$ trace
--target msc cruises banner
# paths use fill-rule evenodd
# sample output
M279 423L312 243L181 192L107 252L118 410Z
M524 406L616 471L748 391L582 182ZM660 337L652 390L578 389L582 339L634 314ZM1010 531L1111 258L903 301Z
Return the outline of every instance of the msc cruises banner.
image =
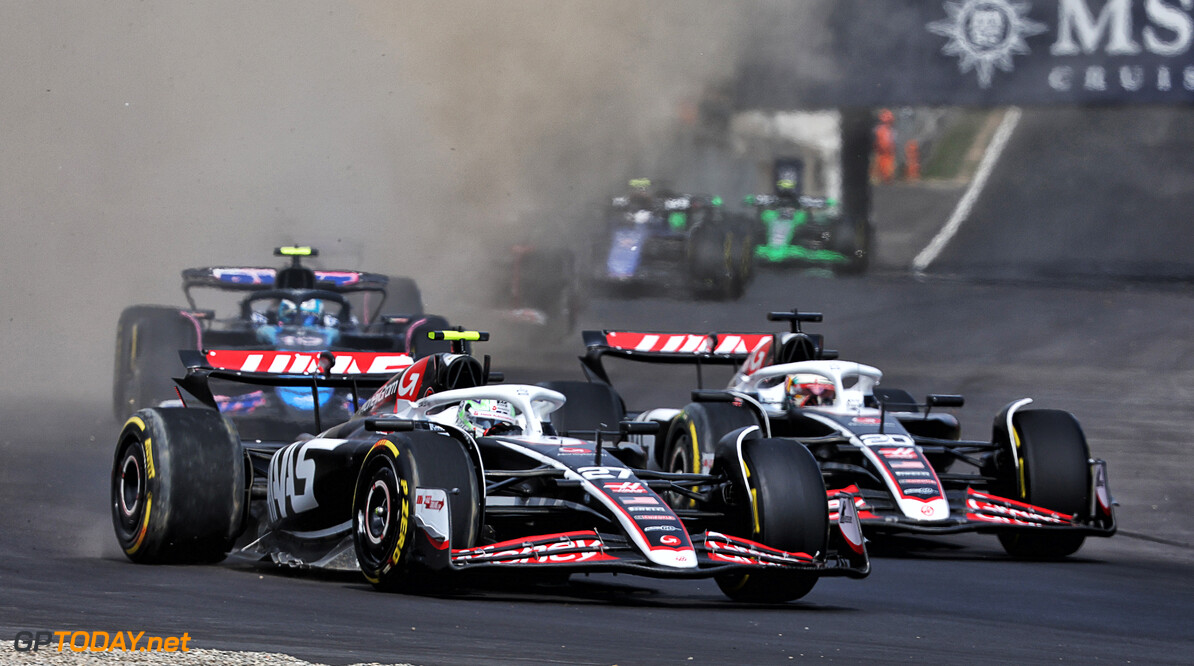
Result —
M736 82L737 104L747 107L784 107L911 105L1098 104L1188 104L1194 100L1194 0L835 0L817 17L783 17L799 21L807 32L807 21L824 22L821 43L815 53L782 39L782 28L767 25L765 37L745 60Z

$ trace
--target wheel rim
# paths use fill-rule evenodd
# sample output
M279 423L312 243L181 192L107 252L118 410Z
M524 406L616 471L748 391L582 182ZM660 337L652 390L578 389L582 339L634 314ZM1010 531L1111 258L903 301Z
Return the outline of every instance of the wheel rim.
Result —
M119 486L119 497L122 514L127 518L135 516L141 505L141 499L143 488L140 464L135 454L130 453L125 459L121 466Z
M118 537L124 547L131 544L143 521L145 509L145 498L148 491L148 481L145 475L145 464L142 455L142 444L139 440L133 439L126 443L117 459L120 463L113 469L112 486L112 509Z
M383 479L376 479L370 489L366 503L365 529L368 540L375 545L381 545L388 533L390 521L391 494L388 486Z
M681 436L677 441L673 449L667 467L667 471L675 473L690 473L692 468L688 459L688 451L691 446L691 442L687 436Z
M395 515L401 508L401 503L405 501L398 483L399 476L394 461L385 456L379 456L371 462L356 491L359 502L354 511L356 525L355 530L358 534L355 538L358 560L367 577L378 577L391 567L389 561L394 555L393 550L399 535L399 527L395 520Z
M688 435L682 435L676 440L666 464L666 468L668 472L685 474L692 473L692 464L689 454L692 446L692 442ZM692 499L672 491L667 491L662 494L666 502L674 508L691 508L695 503Z

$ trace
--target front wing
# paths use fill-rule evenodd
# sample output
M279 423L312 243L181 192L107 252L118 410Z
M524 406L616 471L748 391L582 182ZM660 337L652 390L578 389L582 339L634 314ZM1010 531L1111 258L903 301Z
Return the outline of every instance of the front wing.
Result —
M869 572L869 567L859 566L840 554L818 558L806 553L788 552L745 539L712 531L691 536L691 540L697 556L698 567L689 569L665 567L650 562L626 537L590 531L583 531L529 537L474 548L451 550L451 568L457 570L518 566L538 568L566 569L578 572L622 572L661 578L705 578L724 573L738 573L763 569L816 572L820 575L862 578Z
M1055 531L1109 537L1117 530L1111 499L1106 485L1106 463L1100 459L1091 462L1092 473L1091 519L1060 513L1047 508L975 490L969 487L964 490L949 493L950 518L942 520L919 520L903 515L887 493L860 491L856 485L830 492L829 505L831 520L842 507L845 500L833 497L835 492L851 494L859 520L868 532L938 534L949 534L966 532Z
M435 569L458 571L509 568L562 570L572 573L620 572L658 578L706 578L718 575L762 570L811 572L821 576L867 577L870 571L870 564L853 504L846 500L843 510L834 518L828 553L789 552L750 540L710 530L689 536L698 564L693 568L668 567L652 562L625 535L589 530L530 536L477 547L452 549L441 531L416 513L416 523L421 534L417 544L423 562Z

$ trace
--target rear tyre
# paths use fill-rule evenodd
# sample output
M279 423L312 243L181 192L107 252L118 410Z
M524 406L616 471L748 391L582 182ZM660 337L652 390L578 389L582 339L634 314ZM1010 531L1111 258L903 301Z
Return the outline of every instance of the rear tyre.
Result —
M687 261L689 277L694 297L724 300L740 296L742 287L738 265L739 261L735 249L735 239L733 234L723 229L717 228L706 227L695 229L689 241Z
M203 409L163 408L141 410L128 419L119 437L111 477L111 506L116 537L127 557L136 563L215 562L224 559L242 528L246 497L245 464L240 441L233 426L216 411Z
M438 353L451 352L451 342L442 340L431 340L428 336L429 332L449 329L450 325L446 319L437 315L426 315L411 324L406 331L406 352L416 359Z
M113 399L114 416L121 421L136 411L176 397L172 376L182 374L183 368L177 352L181 349L198 349L198 332L195 323L174 307L141 305L127 308L121 314L117 327L114 372Z
M669 429L671 436L663 454L661 464L663 471L694 474L702 472L702 461L705 455L712 457L718 442L725 435L736 429L757 424L756 416L747 409L727 403L692 403L686 406Z
M354 546L362 573L376 588L384 591L429 592L440 590L448 584L443 571L432 571L415 557L419 535L415 522L417 491L421 488L443 488L449 499L451 548L468 548L476 543L483 519L479 486L472 461L461 445L444 435L426 432L414 432L379 440L366 456L357 480L353 501Z
M744 408L727 403L692 403L686 406L668 429L669 435L668 445L663 449L663 459L659 461L662 469L666 472L697 474L707 471L702 463L706 458L710 461L721 438L735 429L758 424L753 413ZM693 508L694 500L672 493L665 493L664 498L675 508Z
M1025 410L1013 415L1014 439L1018 439L1018 446L1013 446L1013 455L1017 450L1023 479L1012 479L1008 485L1019 493L1009 493L1009 497L1064 514L1085 516L1089 510L1090 475L1089 450L1084 434L1075 418L1067 412L1058 410ZM1084 543L1085 535L1062 532L1026 530L999 534L999 539L1006 552L1012 556L1037 559L1057 559L1076 553Z
M747 439L743 450L749 487L743 490L754 499L741 519L741 532L752 535L752 539L769 546L791 552L814 556L827 550L829 522L825 488L820 469L811 452L801 444L783 439ZM815 572L793 571L763 571L749 574L732 574L717 576L715 580L724 594L736 601L775 603L798 599L810 592L819 578Z

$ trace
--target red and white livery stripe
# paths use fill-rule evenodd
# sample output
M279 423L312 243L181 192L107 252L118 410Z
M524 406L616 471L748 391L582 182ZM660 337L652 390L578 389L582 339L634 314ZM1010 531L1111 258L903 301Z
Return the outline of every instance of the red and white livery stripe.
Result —
M319 352L297 352L287 351L214 349L206 351L206 360L213 368L251 372L262 372L274 374L313 374L319 372ZM344 375L365 374L390 374L409 367L414 361L408 354L345 351L333 352L334 360L330 374Z
M647 353L698 354L709 354L735 356L745 356L760 345L763 340L772 338L772 334L703 334L681 333L645 333L622 331L606 332L606 343L611 349Z

